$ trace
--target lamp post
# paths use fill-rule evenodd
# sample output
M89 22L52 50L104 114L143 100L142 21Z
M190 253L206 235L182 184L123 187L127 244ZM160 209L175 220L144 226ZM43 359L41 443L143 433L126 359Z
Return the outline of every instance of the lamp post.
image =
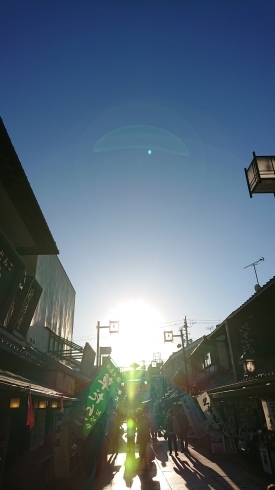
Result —
M101 326L99 320L97 323L97 340L96 359L96 363L97 371L99 371L100 365L100 350L99 345L100 333L100 329L104 328L108 328L110 334L113 333L118 333L119 329L119 321L109 321L109 325L107 326Z
M180 337L181 339L181 344L183 352L183 357L185 370L186 382L186 391L189 392L189 386L187 368L187 364L185 351L184 344L183 332L183 328L182 327L179 329L180 333L181 334L175 334L171 331L164 331L164 342L173 342L174 337Z

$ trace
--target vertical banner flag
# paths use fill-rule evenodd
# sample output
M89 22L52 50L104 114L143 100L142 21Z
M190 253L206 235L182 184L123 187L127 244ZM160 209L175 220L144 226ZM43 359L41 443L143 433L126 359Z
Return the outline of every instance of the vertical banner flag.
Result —
M225 436L229 437L229 433L226 426L225 425L216 408L212 402L211 401L210 397L207 392L204 392L198 396L197 399L202 411L214 429L217 430L221 431Z
M121 376L119 371L112 362L110 359L103 366L99 374L89 389L86 401L85 416L83 431L83 436L87 437L89 433L106 409L110 398L114 395L121 383Z
M199 438L204 436L207 434L205 425L205 419L200 409L195 401L190 394L186 394L180 398L182 405L187 417L190 426L193 430L196 437Z
M76 406L72 410L64 422L64 425L76 435L82 438L86 438L101 416L104 413L111 398L119 391L121 383L121 374L110 359L102 367L102 368L98 375L91 385L81 394L80 399Z
M268 430L273 431L275 430L275 401L274 401L270 399L268 400L261 400L265 417Z

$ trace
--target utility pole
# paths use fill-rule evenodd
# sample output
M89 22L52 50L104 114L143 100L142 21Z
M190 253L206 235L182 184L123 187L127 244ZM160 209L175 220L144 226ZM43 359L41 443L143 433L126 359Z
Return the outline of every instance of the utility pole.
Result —
M182 346L183 356L185 370L186 382L186 390L188 394L189 392L189 385L187 369L187 365L185 349L183 333L183 328L180 328L180 333ZM186 316L185 318L185 324L186 322ZM185 344L188 345L188 343ZM186 325L187 327L187 324ZM187 333L187 330L186 331Z
M184 367L185 371L186 383L186 388L187 394L189 391L189 383L188 378L187 365L185 349L184 341L183 328L185 331L185 333L187 341L186 345L188 345L188 335L187 330L188 326L187 323L186 318L185 316L184 326L179 329L180 333L179 335L174 334L172 331L164 331L164 342L173 342L174 337L180 337L181 339L181 344L183 356Z
M189 343L188 334L188 327L186 317L185 315L184 323L185 337L186 341L186 345L190 344Z

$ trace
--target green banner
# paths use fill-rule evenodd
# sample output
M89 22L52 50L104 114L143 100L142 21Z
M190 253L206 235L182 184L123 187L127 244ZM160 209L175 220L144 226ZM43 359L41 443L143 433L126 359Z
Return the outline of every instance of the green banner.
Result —
M99 374L90 387L87 395L86 402L85 415L83 429L83 436L86 438L92 429L106 409L109 401L116 392L121 383L121 374L111 360L108 360L103 366Z

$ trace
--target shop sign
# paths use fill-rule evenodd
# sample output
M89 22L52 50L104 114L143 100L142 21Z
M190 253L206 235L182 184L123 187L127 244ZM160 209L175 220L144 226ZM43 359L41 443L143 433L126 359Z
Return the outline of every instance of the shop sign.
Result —
M31 436L30 451L32 451L44 445L45 441L46 421L46 409L36 409L35 412L35 425L32 431L31 432Z
M275 431L275 401L273 400L261 400L265 417L267 426L267 429L271 431Z
M117 393L122 381L121 374L110 359L101 369L98 376L86 391L81 398L78 405L73 409L64 423L71 431L80 437L86 438L92 429L105 411L111 398Z
M272 469L268 452L268 450L266 447L262 446L260 446L260 452L263 468L265 472L271 474L272 476Z
M23 261L1 229L0 230L0 324L3 324L6 317L11 306L19 286L24 276L26 267Z
M27 333L29 327L42 292L42 288L35 278L32 276L27 276L22 289L19 288L16 295L14 303L14 309L11 317L7 326L9 331L18 330L24 337Z
M189 424L193 430L197 438L204 437L207 433L205 427L205 420L193 397L189 394L186 394L180 398L182 405L188 419Z
M66 411L69 409L65 409L64 412L59 412L55 411L54 417L55 421L55 428L53 442L54 451L53 466L53 473L55 478L68 478L70 473L69 468L70 465L69 458L70 436L68 428L64 427L63 421L66 416Z
M252 347L253 340L254 339L250 338L250 327L248 326L248 322L245 322L240 328L239 330L241 334L241 341L243 345L243 352L247 353L245 354L253 355L255 354L255 350L253 346Z
M229 433L222 419L213 403L211 401L210 397L207 392L204 392L198 396L197 399L202 411L211 425L215 430L221 431L223 435L229 437Z
M102 368L97 378L90 387L86 401L85 418L83 433L84 437L87 437L89 433L106 409L109 401L117 390L121 383L121 377L120 373L110 359Z

